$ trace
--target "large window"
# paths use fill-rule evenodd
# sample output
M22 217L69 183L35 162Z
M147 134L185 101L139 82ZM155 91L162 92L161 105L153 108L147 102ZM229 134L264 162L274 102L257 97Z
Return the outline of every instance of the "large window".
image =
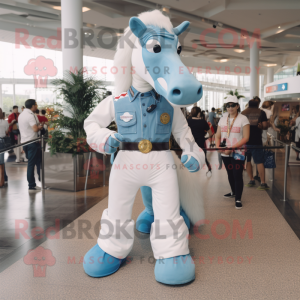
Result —
M283 70L274 75L274 81L275 81L286 78L296 76L297 72L297 68L295 65L294 67L285 69L286 70Z
M35 90L33 85L20 84L16 84L15 87L15 105L18 105L19 109L19 111L21 111L21 107L24 106L25 106L25 101L28 99L35 99Z
M11 84L2 84L2 109L6 114L10 114L12 112L12 108L14 104L14 98L13 85Z

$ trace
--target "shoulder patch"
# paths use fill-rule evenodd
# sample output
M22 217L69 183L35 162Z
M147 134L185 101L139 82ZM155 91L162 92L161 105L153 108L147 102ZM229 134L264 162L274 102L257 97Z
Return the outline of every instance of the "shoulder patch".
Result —
M127 96L127 92L124 92L122 93L118 96L114 97L114 101L118 101L118 100Z

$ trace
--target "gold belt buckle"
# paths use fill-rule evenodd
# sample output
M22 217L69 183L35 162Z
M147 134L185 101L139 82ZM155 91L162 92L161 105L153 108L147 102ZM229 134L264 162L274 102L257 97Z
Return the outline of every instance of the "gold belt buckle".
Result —
M141 140L138 145L138 148L140 152L145 153L149 153L152 149L152 144L149 140L143 139L145 140Z

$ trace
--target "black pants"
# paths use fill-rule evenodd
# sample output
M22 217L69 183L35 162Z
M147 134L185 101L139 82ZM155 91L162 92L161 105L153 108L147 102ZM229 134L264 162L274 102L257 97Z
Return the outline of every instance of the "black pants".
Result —
M235 194L235 200L241 200L243 189L244 184L243 179L243 175L244 161L238 160L233 159L235 158L230 157L226 157L222 156L222 159L224 163L228 176L229 183L231 187L232 193Z
M10 132L11 146L12 146L18 143L18 142L15 138L15 133L11 132Z
M196 139L196 142L199 147L204 151L205 157L205 161L209 171L210 169L211 171L211 167L210 164L207 159L207 152L205 143L205 139Z
M41 155L41 148L39 143L33 143L23 147L24 151L25 151L26 157L28 160L27 174L27 178L29 186L29 188L34 188L36 185L34 173L34 168L36 165L37 169L37 173L40 181L40 175Z

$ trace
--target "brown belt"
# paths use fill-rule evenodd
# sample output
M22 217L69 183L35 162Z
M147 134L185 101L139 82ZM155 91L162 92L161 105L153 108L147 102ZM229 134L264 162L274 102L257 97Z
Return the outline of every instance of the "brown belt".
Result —
M139 143L133 142L121 142L119 148L119 150L139 151L140 151L138 147ZM151 151L160 151L169 150L169 142L162 142L160 143L152 143L152 147Z

